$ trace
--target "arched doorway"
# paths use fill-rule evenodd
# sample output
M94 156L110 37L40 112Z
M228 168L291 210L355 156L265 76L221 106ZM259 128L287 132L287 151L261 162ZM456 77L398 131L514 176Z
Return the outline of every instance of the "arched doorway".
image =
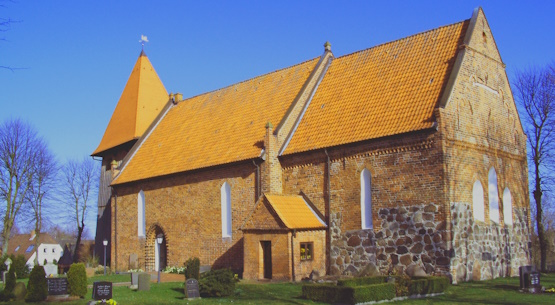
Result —
M167 265L167 236L161 227L157 225L152 225L149 229L147 233L146 243L145 264L146 271L153 271L164 270ZM162 237L162 243L160 244L157 243L157 237Z

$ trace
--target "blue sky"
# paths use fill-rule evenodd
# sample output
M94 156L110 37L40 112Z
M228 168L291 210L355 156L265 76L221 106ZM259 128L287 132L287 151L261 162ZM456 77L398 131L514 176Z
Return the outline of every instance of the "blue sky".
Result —
M470 18L474 8L482 5L509 75L530 65L544 65L555 60L555 1L271 1L61 1L16 0L2 2L0 17L14 20L9 29L0 35L0 65L23 69L8 70L0 69L0 121L16 116L32 123L46 140L60 161L87 156L97 147L141 49L139 41L142 33L149 38L145 51L168 91L179 92L188 97L219 88L320 56L325 42L330 40L334 55L340 56L417 33Z

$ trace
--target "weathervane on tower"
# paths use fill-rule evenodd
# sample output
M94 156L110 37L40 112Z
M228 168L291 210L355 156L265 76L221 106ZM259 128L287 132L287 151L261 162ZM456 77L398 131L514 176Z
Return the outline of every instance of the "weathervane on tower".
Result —
M147 36L141 34L141 39L139 41L141 44L143 52L144 51L144 47L145 43L149 42L148 41Z

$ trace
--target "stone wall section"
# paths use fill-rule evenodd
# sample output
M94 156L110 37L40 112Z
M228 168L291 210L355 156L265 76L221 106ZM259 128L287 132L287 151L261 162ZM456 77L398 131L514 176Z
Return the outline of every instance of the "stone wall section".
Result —
M344 275L363 276L378 272L382 274L388 274L405 272L410 266L417 266L421 268L428 274L444 275L448 273L452 251L448 250L447 234L445 221L438 219L439 204L429 204L416 206L393 208L383 208L378 210L378 215L381 225L379 230L359 230L341 231L341 223L345 217L339 213L332 214L331 245L331 266L330 274L335 275Z
M468 203L451 203L452 214L453 248L454 256L451 260L451 272L454 282L489 279L506 276L517 276L519 267L530 263L530 232L527 219L527 209L514 209L515 220L512 226L501 226L497 224L487 224L473 220L472 205Z

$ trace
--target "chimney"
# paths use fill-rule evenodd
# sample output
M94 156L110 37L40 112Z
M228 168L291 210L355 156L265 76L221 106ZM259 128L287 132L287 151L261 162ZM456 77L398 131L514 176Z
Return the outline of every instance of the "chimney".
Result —
M175 93L174 97L175 99L175 103L181 102L183 99L183 95L180 93Z
M331 52L331 43L328 41L326 41L324 45L325 49L325 52Z

